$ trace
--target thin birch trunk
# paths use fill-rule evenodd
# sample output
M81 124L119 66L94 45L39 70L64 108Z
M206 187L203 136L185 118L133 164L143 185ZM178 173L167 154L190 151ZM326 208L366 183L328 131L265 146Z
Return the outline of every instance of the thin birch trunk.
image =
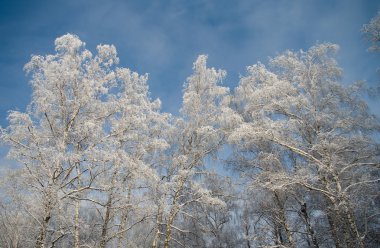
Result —
M123 209L122 218L121 216L121 221L120 225L118 229L118 232L120 232L125 229L128 222L128 218L130 206L131 200L131 190L132 186L130 185L128 186L127 201L127 209ZM123 246L123 236L122 232L119 236L118 234L117 248L122 248L124 247L128 245L126 243L125 246Z
M77 199L75 199L75 207L74 224L74 246L75 248L79 248L80 246L80 230L79 221L80 211L80 201Z
M49 223L50 220L52 216L51 217L52 211L52 207L53 203L52 202L53 198L51 190L51 189L48 185L48 187L44 200L44 209L45 213L42 221L40 230L35 246L37 248L44 248L46 244L46 240L47 230Z
M108 224L110 220L110 215L112 204L112 192L109 196L106 206L106 211L103 224L102 226L101 239L100 244L100 248L105 248L106 246L107 240Z
M160 234L161 234L160 230L160 226L162 222L162 211L160 206L158 206L157 214L156 225L156 230L154 238L152 244L152 248L157 248L160 241Z
M36 242L35 248L43 248L45 247L46 237L47 228L49 223L50 217L51 219L51 214L49 209L47 209L47 212L44 218L43 219L42 225L40 231L40 233Z
M295 247L294 241L289 227L286 220L286 217L284 209L284 204L280 201L279 196L277 193L278 192L274 192L275 197L277 205L279 208L279 212L280 216L279 217L285 230L289 244L290 247L293 248Z
M80 248L80 200L77 198L75 198L75 204L74 223L74 247L76 248ZM79 189L81 186L81 180L80 175L81 175L79 166L81 165L78 163L76 163L77 179L77 188ZM76 196L78 197L78 194L80 194L79 192Z
M308 233L312 242L314 248L319 248L319 245L317 239L315 235L315 232L310 222L310 218L309 218L307 210L307 206L305 202L304 204L301 205L301 212L306 224Z

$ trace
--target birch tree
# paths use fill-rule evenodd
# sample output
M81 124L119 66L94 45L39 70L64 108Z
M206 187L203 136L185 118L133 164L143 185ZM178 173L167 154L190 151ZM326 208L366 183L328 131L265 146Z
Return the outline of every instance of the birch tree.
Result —
M154 176L154 171L144 163L147 155L166 146L153 131L158 129L154 125L162 120L158 111L160 105L159 101L151 102L148 97L146 82L146 76L141 76L124 68L115 68L118 61L115 47L107 45L99 45L95 56L84 48L85 44L73 35L67 34L55 40L57 54L44 56L34 56L24 69L31 75L31 84L33 91L32 100L26 112L12 111L9 115L10 126L2 132L2 137L10 147L9 156L25 166L20 172L24 178L26 186L38 200L35 212L31 213L36 223L29 223L40 227L35 237L35 247L55 246L55 242L64 236L69 238L72 246L79 247L89 241L104 247L107 241L114 237L106 233L110 230L111 210L115 197L125 191L126 186L133 177ZM100 240L81 241L81 228L83 224L81 209L90 203L95 203L104 209L103 221ZM95 201L95 197L104 194L108 196L106 203ZM119 235L125 232L126 225L120 224ZM125 182L116 184L117 181Z
M270 60L269 65L258 63L249 67L232 94L222 84L227 72L207 67L207 56L200 55L193 65L193 73L187 78L183 91L183 101L179 116L162 113L160 100L151 100L147 83L148 77L119 66L119 58L113 45L98 45L94 56L77 36L68 34L56 39L54 55L32 56L31 61L25 66L33 92L31 102L25 111L11 111L8 116L9 126L1 131L1 140L10 148L8 156L21 166L11 169L0 178L0 246L11 247L232 247L377 247L379 227L379 121L370 111L363 98L366 87L360 83L346 85L341 82L342 72L334 58L339 46L330 43L316 45L307 51L292 52L288 51ZM220 153L233 153L226 165L241 174L219 175L210 166L211 161L222 167L223 161L217 159Z
M357 204L371 205L371 195L366 201L358 203L352 199L367 186L378 182L379 178L375 176L379 166L378 153L378 143L374 137L378 134L379 126L377 118L370 114L367 106L361 97L361 87L357 84L346 87L339 82L341 71L333 57L338 47L331 44L322 44L311 48L305 52L287 52L270 60L270 70L260 63L248 68L248 76L242 78L236 92L237 104L245 121L230 137L230 141L241 146L252 146L259 151L255 158L259 160L257 164L268 164L279 167L277 171L264 170L267 187L274 189L287 189L294 185L323 194L327 203L327 212L335 247L363 247L366 236L365 228L357 225L355 209L359 210ZM277 151L287 151L295 156L296 162L292 167L289 159L284 160ZM268 152L262 151L262 141L275 148Z
M201 204L222 205L224 204L219 198L212 195L210 191L204 188L200 182L194 179L195 176L201 175L204 170L204 159L208 156L215 153L223 144L227 130L230 129L238 122L239 118L229 106L228 88L219 85L225 75L224 71L211 68L207 68L206 63L207 56L202 55L195 61L193 66L194 72L187 80L184 91L183 104L181 111L183 117L176 120L174 125L176 134L171 142L172 146L172 152L169 166L166 166L166 171L163 176L167 181L164 197L170 203L166 207L166 216L161 216L165 213L160 209L158 216L162 220L165 227L164 238L164 247L169 247L172 241L179 243L173 236L172 232L189 232L174 225L178 215L191 216L191 214L185 211L187 206L193 204ZM157 246L157 241L154 241L153 247ZM159 240L159 234L154 240ZM158 229L157 233L162 233Z

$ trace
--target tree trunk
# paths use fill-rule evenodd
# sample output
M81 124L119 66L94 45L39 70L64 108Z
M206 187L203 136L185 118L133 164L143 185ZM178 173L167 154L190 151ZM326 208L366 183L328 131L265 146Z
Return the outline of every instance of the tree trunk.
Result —
M307 211L307 207L306 203L305 203L301 205L301 212L306 224L308 233L312 242L314 248L319 248L319 245L317 239L315 235L315 232L310 222L310 220Z
M287 236L288 242L290 247L293 248L295 247L294 241L292 235L292 234L286 220L286 216L284 208L285 207L283 202L281 202L281 201L278 194L274 190L274 194L276 201L276 205L278 206L279 210L279 218L281 221L281 223L280 224L284 226L285 232Z
M80 206L80 202L77 198L75 201L75 208L74 225L74 247L76 248L80 248L80 229L79 222Z
M337 208L336 198L331 198L324 194L322 195L327 205L326 212L327 217L330 228L332 239L333 237L334 244L336 248L343 248L346 246L344 241L339 237L339 232L338 227L340 226L339 221L339 212L337 211L338 207ZM331 189L329 185L330 185L326 175L324 175L318 174L321 178L321 182L324 186L327 191L329 192L333 192L336 190ZM336 179L336 176L332 178Z
M101 238L100 243L100 248L105 248L108 241L107 239L108 231L108 226L111 219L112 204L114 199L114 192L117 174L118 174L119 170L118 166L115 166L115 168L112 174L111 179L111 187L110 187L107 201L106 206L106 210L103 223L102 226Z
M131 190L132 186L130 185L128 186L127 201L127 208L122 210L121 222L119 228L118 227L118 232L120 232L126 228L129 212L131 200ZM126 246L127 246L127 244L123 245L123 234L120 234L118 235L117 248L122 248Z
M356 248L356 247L360 248L364 248L364 244L360 236L360 234L357 228L357 226L355 222L354 215L352 209L347 201L344 201L343 206L344 208L344 212L347 219L348 224L350 228L350 232L351 236L349 244L349 247Z
M80 193L76 195L75 204L74 224L74 247L76 248L80 248L80 217L80 201L78 198ZM80 174L81 176L80 169L80 165L77 161L76 164L76 168L78 177L77 180L77 188L78 190L81 186L81 179Z
M108 224L110 220L110 215L112 204L112 193L110 193L106 206L106 211L103 224L102 226L101 239L100 244L100 248L104 248L106 247L107 239Z
M331 234L336 248L344 248L345 246L344 242L340 239L338 234L339 232L337 228L338 223L339 224L336 216L337 214L335 210L333 208L335 207L331 206L331 204L329 200L328 203L330 206L327 207L327 217L330 227Z
M248 223L248 220L246 220L244 224L245 224L244 226L246 238L246 242L247 248L251 248L251 246L249 238L249 233L250 227Z
M44 218L43 219L42 224L38 238L36 242L35 248L44 248L45 246L45 242L47 229L49 222L49 221L51 217L51 213L50 209L47 209L47 212Z
M284 225L285 231L287 235L288 241L291 248L295 248L294 240L293 239L292 234L286 221L286 219L284 219Z
M44 248L46 244L46 240L47 230L51 216L53 204L53 194L49 185L46 192L45 191L44 202L44 209L45 213L42 221L40 230L36 243L35 247L38 248Z
M170 212L166 227L166 231L165 238L164 248L168 248L169 246L170 241L172 238L171 233L172 235L172 227L171 227L177 214L179 210L179 206L177 204L178 199L179 201L180 194L186 181L188 177L187 176L183 178L182 179L176 191L175 192L172 203L172 208Z
M274 225L275 242L275 245L278 246L283 246L284 244L284 243L281 232L281 228L279 224L278 223L274 223L275 227Z
M165 239L164 244L164 248L169 248L169 244L172 238L171 233L172 235L172 229L171 227L172 225L177 212L176 209L178 207L174 206L173 207L171 211L167 222L166 229Z
M161 232L160 231L160 227L162 220L162 212L160 206L158 206L157 214L156 225L156 232L153 240L152 247L153 248L157 248L160 240L160 236Z

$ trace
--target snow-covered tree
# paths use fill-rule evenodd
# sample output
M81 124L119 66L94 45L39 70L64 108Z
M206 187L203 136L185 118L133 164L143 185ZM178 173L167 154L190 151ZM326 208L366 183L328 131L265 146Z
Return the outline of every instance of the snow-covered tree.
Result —
M370 113L366 104L361 98L361 87L357 84L347 87L339 82L341 71L333 57L338 47L331 44L320 44L305 52L287 52L272 59L270 70L260 63L248 68L248 75L242 78L236 92L235 99L245 121L230 137L230 141L247 150L255 151L250 164L258 169L261 174L257 178L263 186L273 191L282 190L287 191L295 187L303 187L308 190L315 191L324 196L327 206L326 212L335 246L364 247L366 231L364 226L358 226L357 216L361 215L359 206L370 209L374 195L362 201L354 200L367 188L380 180L376 175L379 164L378 151L379 147L376 139L379 129L378 119Z
M230 99L228 95L229 89L219 85L225 75L224 71L206 67L207 56L201 55L193 64L194 73L187 80L184 91L183 104L181 111L182 117L175 120L173 126L174 135L170 138L170 142L172 151L168 158L163 177L165 179L163 197L165 200L160 208L158 215L159 222L163 222L164 247L169 247L172 240L180 242L174 238L172 232L188 233L188 230L182 230L181 227L176 226L176 219L179 215L191 217L191 213L187 212L188 207L195 204L218 205L225 205L222 201L203 186L200 180L195 179L205 173L205 158L216 153L219 148L224 144L226 134L238 121L240 117L229 107ZM158 245L162 231L158 228L156 232L157 234L153 246Z
M161 103L157 100L152 103L149 99L145 76L141 76L125 68L114 67L118 62L115 46L99 45L95 56L84 48L85 44L74 35L68 34L55 40L57 54L42 56L33 56L25 68L32 77L31 84L33 91L32 101L26 112L12 111L9 115L10 126L2 132L2 137L10 147L9 156L25 166L20 171L24 179L25 188L38 200L29 211L37 223L29 223L39 227L35 242L37 247L44 247L65 236L72 236L73 246L79 247L87 242L99 243L102 248L111 239L121 235L127 228L123 214L115 215L113 209L117 200L119 209L129 208L130 203L126 198L127 187L134 187L134 181L155 176L155 172L148 163L156 152L166 148L167 144L159 138L160 125L167 118L158 112ZM100 240L84 241L80 230L84 225L81 210L84 206L88 207L90 203L95 203L95 207L101 215ZM117 234L112 234L111 220L120 222Z
M341 83L342 72L333 57L339 46L330 43L316 45L307 51L294 52L288 51L270 60L268 67L261 63L250 66L233 93L221 85L226 75L225 71L207 67L207 56L200 55L193 65L193 72L184 85L182 106L179 117L160 112L161 102L150 98L147 82L148 77L118 66L119 61L115 47L111 45L99 45L95 55L85 48L85 44L75 35L67 34L55 40L56 53L44 56L33 56L25 68L29 75L33 93L31 102L25 111L11 111L8 118L9 126L1 131L1 139L9 148L9 157L19 164L0 177L0 246L13 247L230 247L378 247L379 217L379 122L362 99L365 87L359 83L347 86ZM241 174L217 173L211 163L234 169ZM231 157L224 163L218 156L226 157L231 152Z

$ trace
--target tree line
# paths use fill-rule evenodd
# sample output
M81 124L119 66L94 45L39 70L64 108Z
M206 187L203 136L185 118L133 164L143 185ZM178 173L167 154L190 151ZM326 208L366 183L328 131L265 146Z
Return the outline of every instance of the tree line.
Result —
M183 101L179 117L160 111L161 101L150 99L147 81L148 77L118 66L119 61L115 47L111 45L98 45L96 54L92 54L77 36L69 34L55 39L55 55L33 56L25 68L30 77L32 99L26 111L11 111L8 116L9 126L1 130L1 139L9 148L8 157L18 162L18 166L3 172L0 181L0 247L274 247L350 247L378 247L380 243L379 181L380 149L379 137L380 125L378 118L371 113L365 99L368 88L362 82L346 86L341 83L342 73L334 57L338 49L337 45L328 43L318 44L305 51L287 51L269 60L267 65L259 63L249 67L236 88L231 90L221 84L226 75L225 71L207 67L207 56L201 54L194 63L192 75L188 77L183 89ZM380 31L380 16L372 20L363 30L374 43L373 51L380 40L373 30ZM211 163L225 169L225 173L218 173Z

